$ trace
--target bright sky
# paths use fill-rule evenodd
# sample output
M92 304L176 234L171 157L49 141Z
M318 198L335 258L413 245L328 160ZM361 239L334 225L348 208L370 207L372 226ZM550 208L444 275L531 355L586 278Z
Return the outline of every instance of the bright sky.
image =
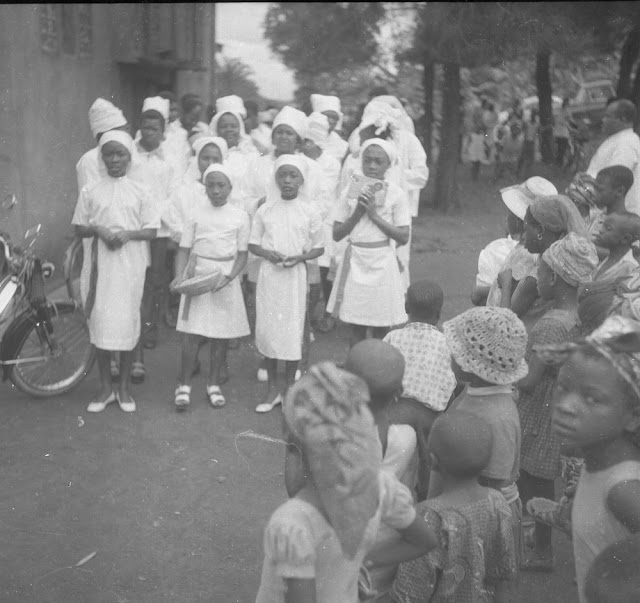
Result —
M263 23L269 3L223 3L215 3L216 9L216 36L217 42L223 44L223 56L240 58L254 69L254 78L263 96L276 100L287 101L292 100L295 87L293 73L280 62L271 52L263 34Z

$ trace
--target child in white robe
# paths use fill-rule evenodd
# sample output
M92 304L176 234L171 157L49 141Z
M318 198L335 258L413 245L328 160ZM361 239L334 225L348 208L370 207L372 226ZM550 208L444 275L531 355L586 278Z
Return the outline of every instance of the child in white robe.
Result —
M254 254L262 258L256 291L256 346L266 360L269 387L264 402L257 406L256 412L267 412L282 403L283 395L293 383L301 359L307 300L307 262L321 256L323 252L321 218L305 198L304 186L307 176L306 163L303 158L295 155L282 155L276 160L274 177L275 183L265 202L256 212L253 223L249 250ZM286 383L283 392L277 387L277 360L286 360Z
M76 234L82 238L93 238L90 252L84 259L84 265L90 264L90 270L83 270L81 292L88 321L91 343L96 346L101 385L100 392L87 408L87 412L101 412L111 403L117 400L122 410L132 412L136 410L136 405L128 390L132 353L140 337L140 311L146 270L150 263L149 240L153 239L160 224L160 219L151 199L151 192L146 186L128 178L127 173L135 147L129 134L119 131L109 131L100 138L100 148L108 176L93 186L82 190L72 222L76 227ZM120 381L118 393L112 391L110 367L110 351L120 351Z
M174 285L181 280L185 270L190 263L193 269L193 276L205 275L219 269L225 277L214 291L191 297L182 294L177 329L183 333L181 368L178 387L175 393L175 405L182 409L190 403L191 380L195 365L200 338L210 339L211 351L210 370L207 394L212 407L223 407L226 402L220 388L222 368L225 363L228 340L249 335L250 331L238 276L242 273L247 260L250 231L250 221L246 212L228 202L232 188L231 173L228 167L221 164L211 164L204 173L203 182L209 202L208 206L199 205L193 209L184 228L176 263L177 274Z
M349 189L343 193L334 213L333 235L335 242L347 238L348 244L337 272L327 310L343 321L352 325L352 345L365 338L368 327L372 327L374 337L382 339L392 326L406 322L407 316L404 306L404 290L393 241L402 245L408 242L411 225L411 218L406 194L400 187L386 180L386 173L396 160L396 147L385 140L374 138L366 141L361 147L362 167L365 176L385 181L388 187L382 207L376 206L376 200L371 190L364 190L357 199L349 199Z

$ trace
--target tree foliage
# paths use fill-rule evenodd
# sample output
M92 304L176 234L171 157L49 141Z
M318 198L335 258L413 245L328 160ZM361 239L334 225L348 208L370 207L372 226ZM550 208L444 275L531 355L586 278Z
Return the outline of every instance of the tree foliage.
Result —
M301 3L293 2L272 2L265 18L265 35L273 52L280 57L284 64L293 70L299 79L324 72L333 72L338 68L351 67L368 63L375 56L377 49L376 35L379 31L379 22L384 14L384 7L378 2Z
M254 74L253 69L239 58L231 57L227 57L222 59L216 70L216 96L224 96L234 94L246 99L252 99L259 98L259 89L253 78Z

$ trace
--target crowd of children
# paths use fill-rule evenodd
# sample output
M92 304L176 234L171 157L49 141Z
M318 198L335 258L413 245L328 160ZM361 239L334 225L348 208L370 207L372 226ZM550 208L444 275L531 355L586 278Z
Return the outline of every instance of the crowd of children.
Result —
M135 142L119 109L100 98L89 113L98 145L78 162L80 196L72 222L85 243L81 290L92 343L98 350L100 389L87 410L99 413L114 401L127 413L137 410L128 382L145 377L143 350L155 347L160 319L171 295L180 296L175 328L182 334L176 408L187 408L203 342L211 346L206 395L211 407L224 407L228 348L253 332L268 386L255 411L264 413L282 405L287 443L285 485L290 498L272 515L264 534L264 561L257 601L263 603L450 602L515 601L514 584L519 571L553 571L552 528L572 533L579 602L640 600L636 571L640 517L640 274L633 250L640 237L640 218L625 209L625 195L634 183L631 170L614 164L592 177L579 173L562 196L551 182L537 176L502 190L508 236L491 243L480 255L472 308L438 327L444 300L443 288L431 281L408 283L408 244L411 238L413 193L426 183L428 172L392 96L373 98L348 146L339 144L340 100L314 94L311 116L287 106L272 118L272 138L256 146L244 127L249 113L239 97L219 98L210 127L198 121L203 104L193 95L182 99L182 117L173 121L169 94L145 100ZM328 316L351 326L351 346L343 366L326 362L307 367L311 317L322 294ZM563 496L555 503L556 479L563 477Z

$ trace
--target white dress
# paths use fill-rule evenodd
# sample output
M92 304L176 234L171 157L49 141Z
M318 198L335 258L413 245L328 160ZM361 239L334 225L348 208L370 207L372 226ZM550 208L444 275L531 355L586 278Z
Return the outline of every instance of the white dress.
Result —
M404 289L394 246L389 238L364 214L347 237L347 245L337 272L327 309L331 313L335 312L337 300L342 297L338 312L339 318L344 322L359 325L378 327L388 327L404 323L408 319L405 311ZM395 226L410 226L411 220L406 194L396 185L390 182L384 206L378 209L378 214L386 221ZM348 199L346 191L338 202L333 218L335 222L344 222L352 215L357 203L357 199Z
M329 135L327 140L324 144L324 150L340 162L342 162L349 149L349 143L345 140L334 130Z
M247 251L250 233L249 216L242 210L228 203L221 207L215 207L210 203L193 212L185 226L180 243L180 248L189 248L197 257L194 276L204 275L219 267L225 275L229 275L239 252ZM183 316L187 297L182 294L176 329L179 331L216 339L232 339L249 335L250 331L239 277L235 277L226 287L219 290L190 298L188 317Z
M140 333L140 311L146 270L150 263L149 245L147 241L129 241L117 250L110 250L102 240L97 239L97 264L98 272L94 307L88 321L91 342L100 350L129 351L136 347ZM157 229L161 224L148 187L125 176L118 178L107 177L90 188L83 188L71 224L83 226L104 226L112 231ZM90 251L84 258L81 280L81 294L84 305L89 293L92 257Z
M306 309L307 285L307 271L304 263L299 263L289 269L266 261L261 261L257 284L256 303L256 347L264 357L297 362L302 357L302 343ZM298 199L284 200L280 197L272 197L258 209L253 220L250 243L261 247L266 250L276 251L286 256L300 255L322 246L322 226L320 216L309 208L308 202Z
M197 180L190 180L185 177L181 184L175 189L168 202L165 213L162 217L163 222L166 226L169 235L176 243L180 244L184 230L185 225L190 219L192 213L211 205L206 193L204 186Z

